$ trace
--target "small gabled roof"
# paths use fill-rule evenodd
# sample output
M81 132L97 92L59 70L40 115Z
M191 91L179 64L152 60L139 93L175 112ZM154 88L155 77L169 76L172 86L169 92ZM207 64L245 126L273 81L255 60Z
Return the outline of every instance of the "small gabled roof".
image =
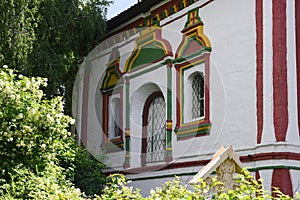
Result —
M197 173L189 183L190 184L197 184L201 178L205 180L208 177L226 160L229 159L233 161L236 166L236 168L237 172L241 172L242 168L242 164L238 156L234 151L232 147L232 145L228 146L230 147L225 148L222 146L213 156L212 160Z

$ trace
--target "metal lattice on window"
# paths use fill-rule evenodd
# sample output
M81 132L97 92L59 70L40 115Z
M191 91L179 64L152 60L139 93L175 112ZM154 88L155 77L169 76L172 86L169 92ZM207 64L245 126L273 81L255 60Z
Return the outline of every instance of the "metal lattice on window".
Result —
M155 162L164 161L165 159L165 111L166 113L165 103L163 97L159 96L158 97L154 97L149 107L148 119L147 134L147 141L146 158L146 162Z
M203 76L199 73L195 75L192 80L192 117L193 119L197 118L205 116L204 115L204 80Z

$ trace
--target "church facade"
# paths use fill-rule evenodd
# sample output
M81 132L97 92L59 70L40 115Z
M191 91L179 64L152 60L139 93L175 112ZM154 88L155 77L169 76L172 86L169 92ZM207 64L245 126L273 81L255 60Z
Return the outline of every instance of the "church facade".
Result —
M232 145L244 166L248 168L256 178L262 178L267 189L271 190L271 185L279 187L284 193L292 195L300 189L300 117L300 20L300 2L296 0L185 0L143 0L112 19L108 21L108 32L102 43L89 53L81 65L74 89L73 100L73 111L77 124L78 136L84 146L96 156L105 153L108 167L107 173L123 172L131 181L133 186L141 188L143 194L177 175L185 182L189 182L196 173L209 162L213 154L222 146Z

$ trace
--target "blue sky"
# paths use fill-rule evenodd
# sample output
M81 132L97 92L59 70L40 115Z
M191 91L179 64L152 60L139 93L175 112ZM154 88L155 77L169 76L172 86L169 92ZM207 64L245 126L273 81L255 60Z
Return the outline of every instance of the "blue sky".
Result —
M137 3L137 0L113 0L114 2L108 9L107 15L107 19L109 19L115 16L121 12L125 10L133 5Z

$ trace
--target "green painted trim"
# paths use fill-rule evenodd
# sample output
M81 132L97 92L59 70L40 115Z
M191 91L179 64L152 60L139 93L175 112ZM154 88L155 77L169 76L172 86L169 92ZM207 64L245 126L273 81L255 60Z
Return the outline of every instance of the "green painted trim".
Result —
M279 169L289 169L296 170L300 170L300 167L294 166L288 166L281 165L277 166L270 166L258 167L254 168L250 168L247 170L251 172L255 171L262 170Z
M167 66L167 119L172 119L172 68Z
M185 24L184 28L188 28L188 24L189 24L191 20L190 15L192 12L196 11L196 15L195 18L196 18L200 21L198 22L202 22L201 18L199 16L199 9L197 8L195 8L191 10L188 12L188 19Z
M199 124L198 122L194 124L191 124L191 125L184 127L186 126L182 126L177 129L173 130L176 132L186 131L191 130L196 128L211 127L211 123L207 123Z
M114 143L112 143L108 142L110 143L105 143L101 145L101 149L102 148L104 152L109 153L124 151L124 148L123 143L118 142Z
M166 158L172 158L173 157L172 154L172 150L167 150L166 153ZM172 143L171 142L169 143L168 141L167 146L169 145L171 149L172 146ZM171 133L173 132L171 131L170 131Z
M165 178L179 176L188 176L195 175L198 173L196 172L188 172L184 173L177 173L164 175L149 177L145 177L137 178L127 179L130 180L134 181L145 180L150 180L154 179Z
M199 172L186 172L184 173L175 173L171 174L163 175L148 177L144 177L128 179L129 180L135 181L144 180L150 180L155 179L166 178L178 176L192 176L197 174ZM283 169L281 168L287 169L300 170L300 167L292 166L266 166L264 167L250 168L246 169L251 172L253 172L259 170L277 169ZM214 174L215 174L215 172L211 173Z
M170 120L172 119L172 70L171 66L167 66L167 119ZM169 149L173 148L172 147L172 130L167 130L167 140L166 147ZM166 157L172 157L172 151L167 151L166 153Z
M114 86L110 86L112 87L109 87L105 89L102 90L101 88L102 95L103 94L111 94L113 92Z
M126 128L130 128L130 107L129 92L129 88L130 84L128 82L126 85Z
M200 50L189 55L185 57L179 57L172 60L172 63L177 64L175 63L180 63L185 61L193 59L195 57L199 57L199 55L201 55L205 53L210 53L212 49L211 47L205 47L201 49Z
M182 6L181 3L179 4L177 12L175 12L174 7L178 5L177 3L175 4L176 1L174 1L174 4L167 8L162 10L161 16L160 20L158 20L160 24L160 21L165 19L178 12L190 6L196 2L198 1L194 0L186 0L189 1L189 4L186 4L186 7ZM110 47L114 45L120 41L114 40L110 40L110 44L107 40L101 44L100 49L102 50ZM133 35L138 32L133 30L140 28L145 26L145 24L141 25L139 25L135 28L133 28L129 30L126 31L126 35L129 37L133 36ZM166 10L169 14L167 16L165 12Z
M184 79L185 81L184 71L197 65L205 63L205 59L201 60L200 61L200 62L195 65L190 63L187 63L187 65L181 67L179 72L180 74L180 89L181 87L180 94L180 124L183 124L181 125L187 124L184 121L184 101L185 103L184 94Z
M108 86L108 84L110 80L113 75L117 75L116 76L118 79L118 81L121 77L122 76L117 69L117 65L115 63L114 65L107 67L106 72L105 70L105 75L102 83L101 90L106 90L114 87L117 84L115 84Z
M149 63L151 63L164 57L165 56L164 49L160 48L155 45L155 42L152 43L144 47L139 51L139 54L133 62L131 68L128 70L130 71L134 69Z
M160 64L159 64L153 67L149 68L147 68L147 69L133 75L130 75L129 78L131 79L142 75L148 73L157 69L165 65L162 63Z
M182 134L177 134L177 139L182 139L191 137L195 137L201 135L207 135L209 133L210 129L206 129L204 130L199 130L194 132Z
M128 59L127 59L125 68L125 72L130 72L130 71L141 67L145 65L146 64L158 61L168 55L168 44L165 44L165 41L161 38L156 38L158 37L155 30L153 31L148 32L150 33L145 33L145 35L141 35L136 41L134 49L132 53Z
M130 94L129 90L130 84L129 79L128 81L126 76L125 81L125 87L126 103L126 126L125 133L126 135L126 130L130 129L130 100L129 96ZM130 164L130 157L129 159L130 153L130 139L129 137L125 137L125 142L126 146L125 147L126 151L125 155L126 153L124 164L129 166Z
M130 138L127 136L125 136L125 143L126 147L125 145L126 149L126 155L129 154L130 148L129 144L130 146Z

